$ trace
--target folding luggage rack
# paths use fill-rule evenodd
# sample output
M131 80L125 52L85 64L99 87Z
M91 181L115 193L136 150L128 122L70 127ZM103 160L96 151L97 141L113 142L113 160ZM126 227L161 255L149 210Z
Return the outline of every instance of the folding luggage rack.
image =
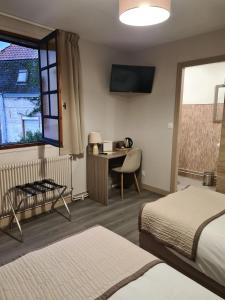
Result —
M55 208L56 203L61 199L67 211L68 215L68 217L64 216L66 218L70 221L71 221L71 213L67 204L64 198L64 194L67 189L67 185L62 185L55 183L53 179L45 179L43 180L16 186L13 189L15 193L15 200L17 200L17 197L19 193L23 193L26 197L22 198L19 202L15 201L17 204L15 208L14 207L12 199L9 195L8 200L11 211L11 219L10 219L8 227L11 227L13 223L14 219L19 230L20 234L20 240L22 243L23 239L23 235L21 225L17 216L17 213L20 212L20 208L23 202L29 197L36 197L41 194L43 195L43 199L47 192L52 192L57 191L58 193L57 198L52 201L51 202L51 210L55 210L59 213ZM47 201L42 201L42 205L50 202L46 200Z

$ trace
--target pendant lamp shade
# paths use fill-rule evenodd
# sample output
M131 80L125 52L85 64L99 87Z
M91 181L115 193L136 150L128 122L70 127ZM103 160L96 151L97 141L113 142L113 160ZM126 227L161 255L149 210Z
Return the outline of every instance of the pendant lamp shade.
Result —
M137 26L145 26L157 24L166 21L170 16L171 0L119 0L119 17L121 22L128 25Z

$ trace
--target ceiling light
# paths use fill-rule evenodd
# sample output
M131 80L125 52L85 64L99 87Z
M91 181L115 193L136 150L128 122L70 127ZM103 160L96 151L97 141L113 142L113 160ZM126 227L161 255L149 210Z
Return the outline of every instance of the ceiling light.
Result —
M137 26L145 26L157 24L166 21L170 16L170 8L171 0L119 0L119 12L120 16L119 18L121 22L128 25Z

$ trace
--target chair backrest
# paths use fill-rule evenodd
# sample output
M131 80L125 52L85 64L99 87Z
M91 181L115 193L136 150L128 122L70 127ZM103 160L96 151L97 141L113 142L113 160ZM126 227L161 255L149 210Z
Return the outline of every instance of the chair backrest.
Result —
M140 168L142 152L141 149L136 148L138 149L133 149L129 151L127 155L121 168L121 172L126 173L132 173L139 169Z

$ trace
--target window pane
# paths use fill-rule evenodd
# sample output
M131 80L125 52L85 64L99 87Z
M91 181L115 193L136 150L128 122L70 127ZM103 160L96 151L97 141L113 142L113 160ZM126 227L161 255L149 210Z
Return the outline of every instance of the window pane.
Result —
M50 40L48 44L48 54L49 64L53 64L56 63L56 42L55 38L54 38Z
M48 91L48 74L47 70L45 70L41 72L42 86L42 91L44 92Z
M50 119L46 118L44 120L44 137L48 139L57 140L58 140L59 136L58 135L58 120L54 119Z
M32 143L42 140L41 104L40 97L40 85L39 62L39 51L28 46L22 46L12 43L7 44L3 44L0 53L0 144L5 145L13 143Z
M25 136L29 135L30 133L35 134L38 132L40 132L40 121L39 117L24 117L23 119L24 135Z
M50 97L51 113L52 116L58 116L58 98L57 94L51 94Z
M27 70L19 70L18 76L17 79L17 83L25 83L27 82L28 72Z
M58 90L57 89L57 72L56 67L52 67L54 68L50 68L49 71L50 87L50 91Z
M57 51L56 47L57 35L57 31L50 34L43 39L41 43L45 44L47 51L47 64L45 68L47 72L46 76L43 75L45 81L48 79L48 82L45 82L45 87L42 94L48 94L49 98L49 106L47 109L47 99L45 104L46 108L44 109L50 114L44 116L43 125L43 137L46 142L55 146L60 146L59 140L60 124L58 116L59 112L58 107L58 85L57 62Z
M42 45L40 50L40 54L41 68L46 67L47 65L47 51L45 47L47 45Z
M43 114L45 115L49 115L49 96L48 95L44 95L42 96L43 106Z

